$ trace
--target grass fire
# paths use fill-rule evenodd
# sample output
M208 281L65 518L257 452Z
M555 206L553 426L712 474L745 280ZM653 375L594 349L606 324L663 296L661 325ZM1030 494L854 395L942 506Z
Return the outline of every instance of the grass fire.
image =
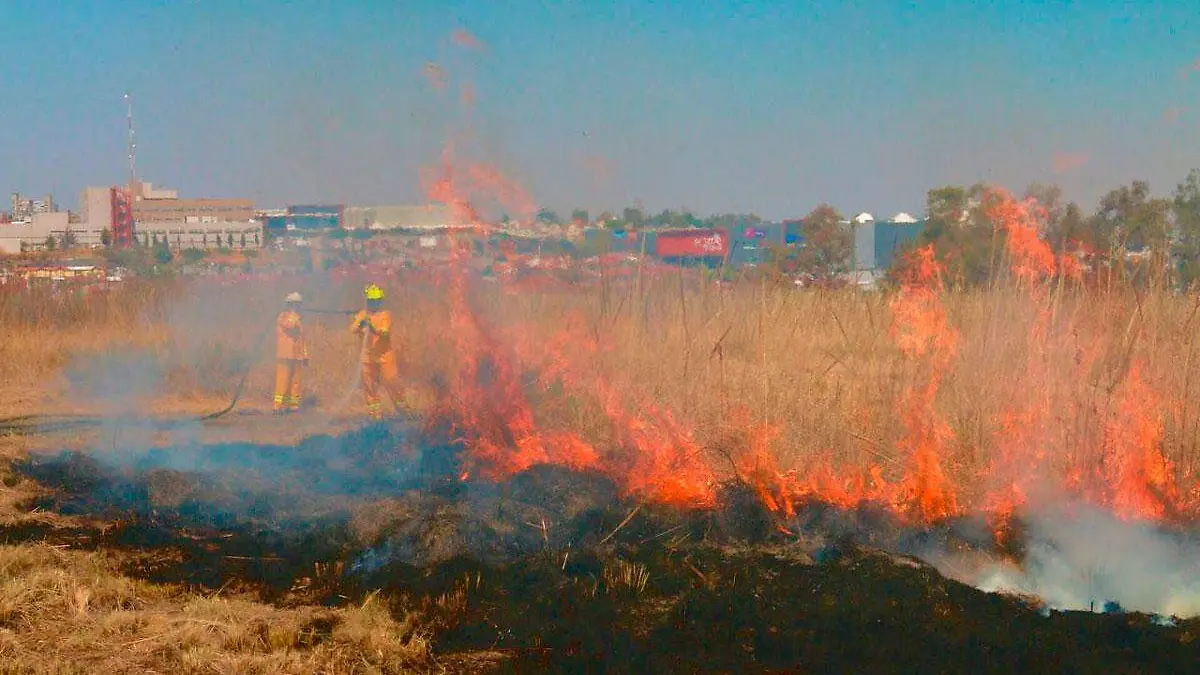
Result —
M243 668L300 668L300 657L333 664L374 643L373 669L423 669L435 662L462 670L607 662L631 668L723 669L870 666L881 653L850 653L846 634L871 625L894 650L914 629L956 663L988 667L967 645L1015 659L1051 658L1040 644L1058 644L1057 663L1169 663L1188 656L1200 608L1195 474L1191 331L1195 302L1162 288L1093 284L1036 237L1036 203L990 191L985 211L1006 238L1002 269L985 289L956 289L933 247L918 247L903 261L891 290L799 289L766 277L716 284L708 271L642 263L630 273L579 280L550 271L519 279L490 277L483 228L454 235L443 266L287 276L253 285L174 280L130 283L83 302L33 289L4 293L11 384L8 543L13 656L29 648L19 634L65 620L97 645L96 663L128 657L143 665L213 657ZM367 283L386 284L401 388L388 416L373 422L361 393L358 337L345 326ZM292 415L272 416L274 311L297 288L308 361L302 368L303 406ZM134 650L122 657L103 636L122 620ZM222 611L261 617L261 638ZM915 669L929 656L915 650L889 653ZM22 604L35 596L50 604L33 613Z
M91 40L64 8L63 33L97 53L86 58L16 59L7 114L34 131L0 136L28 178L58 185L111 154L124 178L82 191L77 212L17 193L0 221L0 664L2 672L224 673L597 672L776 673L1181 673L1200 657L1200 168L1164 197L1142 179L1092 196L1107 170L1178 171L1197 147L1177 133L1193 116L1181 98L1196 69L1178 55L1188 15L1158 10L1159 33L1124 15L1071 24L1084 9L995 10L870 12L828 7L799 22L779 7L681 14L670 8L585 17L571 8L491 9L472 31L458 23L477 10L361 6L326 15L299 6L276 18L259 8L165 7L153 19L109 13L142 29L121 40ZM138 137L130 90L112 120L39 109L71 80L70 108L96 111L110 71L132 79L152 121ZM114 128L122 142L70 161L49 125L74 124L73 140ZM827 202L910 202L927 189L921 215L846 216ZM257 199L189 198L141 179L140 166L205 193L239 190ZM1041 65L1106 43L1117 61L1077 64ZM5 22L14 35L47 33L29 8ZM847 51L811 49L835 34L855 36ZM1063 101L1099 97L1087 110L1063 111ZM1014 193L1013 180L1059 179ZM1099 200L1092 214L1066 196ZM105 44L141 53L133 63Z

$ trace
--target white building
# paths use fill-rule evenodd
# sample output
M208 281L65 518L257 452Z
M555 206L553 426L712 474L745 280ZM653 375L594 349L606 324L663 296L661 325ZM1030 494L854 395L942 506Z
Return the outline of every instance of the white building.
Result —
M135 240L138 245L148 246L161 241L166 241L168 246L175 249L194 249L211 250L223 248L234 249L256 249L262 247L265 241L264 227L260 221L218 221L216 222L168 222L164 223L138 222L135 226Z
M366 207L356 206L347 207L343 214L343 228L348 229L362 229L385 230L402 228L411 229L439 229L456 225L449 207L432 204L427 205L393 205Z
M65 244L72 243L77 246L95 246L101 243L99 230L92 230L85 224L70 224L68 212L50 212L46 213L34 213L29 222L11 223L0 225L0 253L11 254L48 249L48 240L54 240L53 248L62 248Z

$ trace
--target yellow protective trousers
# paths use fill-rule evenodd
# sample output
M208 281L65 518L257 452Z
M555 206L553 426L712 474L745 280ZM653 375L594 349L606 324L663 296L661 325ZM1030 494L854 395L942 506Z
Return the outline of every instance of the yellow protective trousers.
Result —
M300 390L300 373L301 361L294 359L277 359L275 383L273 402L273 409L277 411L284 409L285 405L289 410L299 410L301 401Z
M380 386L386 391L395 406L400 407L403 395L403 389L400 383L398 367L395 358L383 358L377 362L362 362L362 381L365 400L368 411L372 418L378 419L382 418L382 412L380 396Z

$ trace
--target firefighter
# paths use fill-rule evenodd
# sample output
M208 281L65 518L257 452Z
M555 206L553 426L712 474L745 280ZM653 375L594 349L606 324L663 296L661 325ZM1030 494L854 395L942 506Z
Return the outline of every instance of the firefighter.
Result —
M277 415L286 411L294 412L299 410L301 401L300 392L300 366L307 365L309 357L298 311L303 299L299 293L292 292L285 299L285 307L278 315L276 323L277 346L276 353L277 364L273 402L273 410Z
M399 407L402 400L402 389L400 384L397 358L392 346L392 318L390 312L382 307L384 292L378 285L370 284L365 288L366 308L355 314L350 330L363 338L361 360L364 397L370 416L377 421L383 418L379 391L381 384L392 400L394 406Z

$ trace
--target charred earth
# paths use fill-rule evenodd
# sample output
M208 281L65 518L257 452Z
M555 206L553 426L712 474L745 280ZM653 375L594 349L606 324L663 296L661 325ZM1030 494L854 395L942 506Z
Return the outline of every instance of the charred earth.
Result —
M1050 612L1033 600L984 592L948 579L909 553L938 548L970 551L992 544L960 522L915 531L869 509L845 510L814 503L802 506L795 518L781 524L744 485L725 485L717 509L685 510L645 504L620 496L611 481L597 474L539 466L499 483L459 479L458 448L440 432L380 424L337 436L311 437L293 446L187 443L168 448L34 455L17 468L46 489L26 507L77 516L75 527L19 526L0 531L7 542L44 539L78 548L121 550L131 576L210 589L237 587L279 604L351 602L377 591L399 606L418 606L429 621L436 654L483 652L503 655L489 667L504 672L586 671L915 673L920 672L1188 673L1200 657L1200 620L1167 621L1139 613Z

